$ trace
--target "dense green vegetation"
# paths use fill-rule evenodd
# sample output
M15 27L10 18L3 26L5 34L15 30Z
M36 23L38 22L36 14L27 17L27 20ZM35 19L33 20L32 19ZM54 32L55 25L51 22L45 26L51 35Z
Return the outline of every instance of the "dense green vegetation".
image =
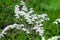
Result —
M41 14L46 13L47 13L49 18L50 18L50 21L49 21L45 23L44 24L45 35L43 35L47 38L46 39L53 36L58 35L60 35L60 24L59 26L58 24L59 28L56 27L58 26L52 23L55 19L60 18L60 7L59 3L60 5L60 0L25 0L25 2L28 8L32 7L34 9L35 13ZM0 0L0 33L3 29L3 28L7 26L8 25L15 23L19 23L19 21L17 21L14 15L14 8L16 4L20 4L20 0ZM31 40L36 40L40 40L40 35L39 37L38 33L35 33L31 32L31 34L27 35L27 34L21 31L22 32L16 32L18 31L14 29L12 34L11 35L9 34L11 30L6 34L8 35L4 35L6 36L0 40L29 40L30 40L31 37L33 38ZM35 38L35 36L36 36L36 37ZM15 39L15 38L16 38L17 39Z

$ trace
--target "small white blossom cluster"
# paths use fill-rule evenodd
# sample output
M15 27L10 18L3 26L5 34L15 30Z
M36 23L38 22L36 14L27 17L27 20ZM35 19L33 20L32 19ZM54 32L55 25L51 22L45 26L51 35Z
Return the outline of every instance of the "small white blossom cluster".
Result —
M15 24L7 26L5 29L4 28L1 34L0 32L0 38L5 36L3 35L6 34L6 30L7 32L10 28L13 29L15 28L19 30L19 29L23 29L21 30L26 31L27 34L30 33L26 28L21 28L25 26L22 24L18 25L20 24Z
M31 9L28 11L26 5L22 0L20 5L22 5L22 7L20 11L19 9L19 5L16 5L15 8L15 15L18 20L20 16L22 16L27 20L25 21L29 23L27 24L31 24L35 26L31 29L35 30L36 28L36 32L39 32L39 35L42 36L43 36L44 32L44 30L42 26L44 25L42 23L49 20L49 17L48 19L47 14L43 14L39 15L37 14L33 14L34 12L33 8L29 8Z
M59 37L60 39L60 36L52 36L54 37L47 39L50 40L58 40Z
M23 1L21 1L21 5L23 5L21 10L19 10L19 5L17 5L15 6L15 15L18 20L20 16L23 16L26 19L26 22L28 22L28 24L32 24L37 21L36 20L39 20L40 22L45 20L49 20L49 18L46 18L47 14L42 14L43 15L33 14L34 11L33 8L30 8L30 11L28 11L26 6L25 3ZM43 18L41 19L41 18ZM40 19L40 20L39 19Z
M52 23L56 24L60 23L60 19L57 19Z
M42 36L43 36L44 32L44 31L43 27L37 26L32 29L37 31L35 32L39 32L39 35Z
M45 40L45 37L42 37L42 40Z
M27 34L31 33L28 31L30 30L25 29L27 28L22 28L23 31L26 31Z

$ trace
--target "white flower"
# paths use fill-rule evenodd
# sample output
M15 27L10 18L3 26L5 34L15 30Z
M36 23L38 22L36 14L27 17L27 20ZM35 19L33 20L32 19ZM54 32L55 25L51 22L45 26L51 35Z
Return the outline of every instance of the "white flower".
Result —
M3 28L3 31L7 31L10 27L7 26L4 30Z
M60 36L54 36L48 39L49 40L58 40L56 39L60 38Z
M15 23L15 24L7 26L5 29L4 28L1 34L0 33L0 38L4 36L3 34L6 34L6 30L7 31L11 28L12 29L16 28L19 29L23 26L25 25L22 24L20 25ZM28 32L27 31L27 33L28 33Z
M47 21L51 20L49 18L45 18L46 22Z
M40 22L44 22L46 20L40 19Z
M37 15L39 19L41 16L41 15Z
M48 14L43 14L41 15L42 19L46 19L45 18L47 15Z
M0 38L3 37L5 36L2 34L0 34Z
M33 8L30 8L30 11L27 13L32 14L34 12Z
M47 14L42 14L43 16L47 16Z
M56 19L57 22L60 22L60 19Z
M56 24L60 23L60 19L57 19L52 23Z
M27 34L31 33L28 31L30 30L25 29L27 28L22 28L23 31L26 31Z
M27 20L31 18L32 17L28 14L25 14L24 16L26 20L27 18Z
M35 19L33 18L30 20L35 21Z
M32 29L35 30L36 28L36 32L39 32L39 35L42 36L43 36L44 32L44 31L43 27L40 27L36 26Z
M24 26L22 23L21 25L17 24L16 27L16 29L22 29L20 28Z
M43 26L43 24L38 24L40 25L36 25L39 27Z
M20 25L21 27L25 25L23 24Z
M30 10L33 10L33 8L30 8Z
M15 5L15 13L18 13L19 9L19 5Z
M11 29L15 28L17 26L13 25L9 25Z
M15 5L15 10L19 11L19 5Z
M27 24L32 24L33 22L32 23L31 19L29 19L25 21L29 23Z
M37 21L34 23L38 24L40 22Z
M32 18L37 19L39 18L35 16L35 17Z
M53 22L54 24L58 24L58 22Z
M22 7L22 11L28 11L26 6L25 5Z
M23 11L19 11L19 15L22 16L26 15L27 14Z
M42 37L42 40L45 40L45 37Z
M18 16L19 17L18 13L14 15L17 17Z
M24 1L22 0L20 4L21 5L26 5Z

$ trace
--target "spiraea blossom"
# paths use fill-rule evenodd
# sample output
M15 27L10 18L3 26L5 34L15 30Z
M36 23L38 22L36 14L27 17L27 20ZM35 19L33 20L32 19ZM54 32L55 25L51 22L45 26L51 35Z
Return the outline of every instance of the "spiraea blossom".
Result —
M49 21L49 17L48 19L47 14L39 14L41 15L34 13L33 7L32 9L31 7L28 11L28 7L27 9L26 5L24 1L21 1L20 5L22 5L22 8L20 9L19 10L20 6L19 5L15 5L15 10L14 11L16 19L20 19L22 17L20 16L24 17L24 18L26 21L25 22L27 22L29 24L33 25L33 27L31 27L31 30L37 30L35 31L40 33L39 34L42 38L44 34L43 22ZM0 38L4 36L3 34L6 34L6 30L7 31L11 28L12 29L17 28L18 30L21 29L27 33L28 35L30 32L27 28L23 27L27 25L23 24L25 23L21 24L15 24L7 26L5 29L4 28L1 34L0 32ZM24 22L23 20L23 18L21 19L20 23L22 20Z
M45 40L45 37L42 37L42 40Z
M52 23L56 24L60 23L60 19L57 19Z
M23 8L19 10L18 8L19 8L19 6L15 6L15 10L17 10L18 10L17 12L15 11L15 15L17 19L18 18L19 20L20 16L22 16L27 20L25 21L29 24L35 25L33 26L35 27L31 28L35 30L36 28L36 32L39 32L40 37L41 36L43 36L44 32L44 30L42 26L43 26L43 22L50 20L49 19L47 16L47 14L43 14L39 15L40 14L34 14L34 12L33 8L30 8L28 12L26 5L22 0L20 5L24 5L21 7Z
M60 36L54 36L48 39L49 40L56 40L60 39Z
M7 26L5 29L4 28L1 34L0 32L0 38L5 36L3 35L6 34L6 30L7 32L10 28L13 29L15 28L19 30L20 29L24 31L28 34L30 33L29 30L25 29L27 28L22 28L25 26L22 24L15 24Z
M22 28L23 31L26 31L27 34L31 33L28 31L30 30L25 29L27 28Z
M28 22L28 24L32 24L33 22L36 22L36 20L39 20L40 19L40 21L49 20L49 18L46 18L47 14L41 14L41 15L38 15L38 14L33 14L34 12L33 8L30 8L30 10L29 11L27 10L26 4L22 0L21 5L24 5L22 6L22 9L19 10L19 6L16 5L15 7L15 16L16 16L16 18L18 18L19 19L20 16L23 16L26 19L26 22ZM25 5L24 4L25 4ZM17 10L17 11L16 10ZM27 10L27 11L26 10ZM28 12L27 12L28 11Z
M35 31L40 33L38 34L41 36L43 36L44 32L44 31L43 27L39 27L37 26L32 29L37 30Z

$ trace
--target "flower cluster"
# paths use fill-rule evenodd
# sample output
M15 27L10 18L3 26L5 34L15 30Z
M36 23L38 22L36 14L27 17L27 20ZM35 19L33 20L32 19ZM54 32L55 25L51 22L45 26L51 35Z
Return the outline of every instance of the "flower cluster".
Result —
M27 34L30 33L26 28L22 28L25 26L22 24L15 24L7 26L5 29L4 28L1 34L0 32L0 38L5 36L3 35L6 34L6 30L7 32L10 28L13 29L15 28L19 30L20 29L24 31L26 31Z
M42 40L45 40L45 37L42 37Z
M36 32L39 32L39 35L42 36L43 36L44 32L44 30L42 26L44 25L42 23L49 20L49 17L48 19L47 14L41 14L41 15L34 13L36 14L33 14L34 12L33 8L29 8L31 9L28 11L26 5L22 0L20 5L22 5L22 7L19 11L19 5L16 5L15 8L15 15L17 19L22 18L19 16L23 16L26 20L27 23L30 24L34 25L35 26L31 29L36 30Z
M60 23L60 19L57 19L52 23L56 24Z
M47 39L50 40L58 40L59 37L60 39L60 36L54 36L54 37Z
M15 5L15 10L14 10L16 18L19 19L22 17L20 16L24 17L24 18L28 24L32 24L29 26L34 25L34 26L30 28L33 30L37 30L35 31L40 33L38 34L42 37L43 37L44 31L43 26L43 22L49 21L49 17L48 19L47 14L41 14L41 15L34 13L33 7L32 9L31 7L28 11L28 8L27 8L25 3L22 1L21 1L20 5L22 5L22 8L20 9L19 5ZM22 29L24 32L25 30L27 34L31 32L24 27L25 26L27 25L24 24L15 24L7 26L5 29L4 28L1 34L0 32L0 38L5 36L2 34L6 34L6 31L10 29L10 28L13 29L13 28ZM22 20L20 21L23 21L23 17Z
M39 15L37 14L33 14L34 11L33 8L30 8L30 11L27 10L26 4L22 1L21 0L21 5L23 5L22 9L20 10L19 11L19 6L17 4L15 7L15 12L16 16L15 14L16 18L20 19L18 18L21 16L22 16L27 20L25 21L29 23L27 24L35 24L33 29L35 30L36 28L36 32L39 32L39 35L42 36L43 36L44 32L44 31L43 27L40 27L44 25L41 23L49 20L50 19L45 17L47 17L47 14L43 14Z
M44 32L44 30L42 26L41 28L39 24L37 27L36 25L33 29L33 30L37 30L35 31L40 33L38 34L41 36L43 36Z
M19 11L19 5L15 5L15 15L18 20L20 16L22 16L27 20L25 21L29 23L27 24L35 24L33 23L37 21L35 20L38 20L41 22L45 20L49 20L49 18L46 18L47 14L37 15L39 14L33 14L34 11L33 8L29 8L31 9L28 11L26 5L22 0L20 5L23 5L21 9ZM41 20L39 20L39 19L40 19Z

